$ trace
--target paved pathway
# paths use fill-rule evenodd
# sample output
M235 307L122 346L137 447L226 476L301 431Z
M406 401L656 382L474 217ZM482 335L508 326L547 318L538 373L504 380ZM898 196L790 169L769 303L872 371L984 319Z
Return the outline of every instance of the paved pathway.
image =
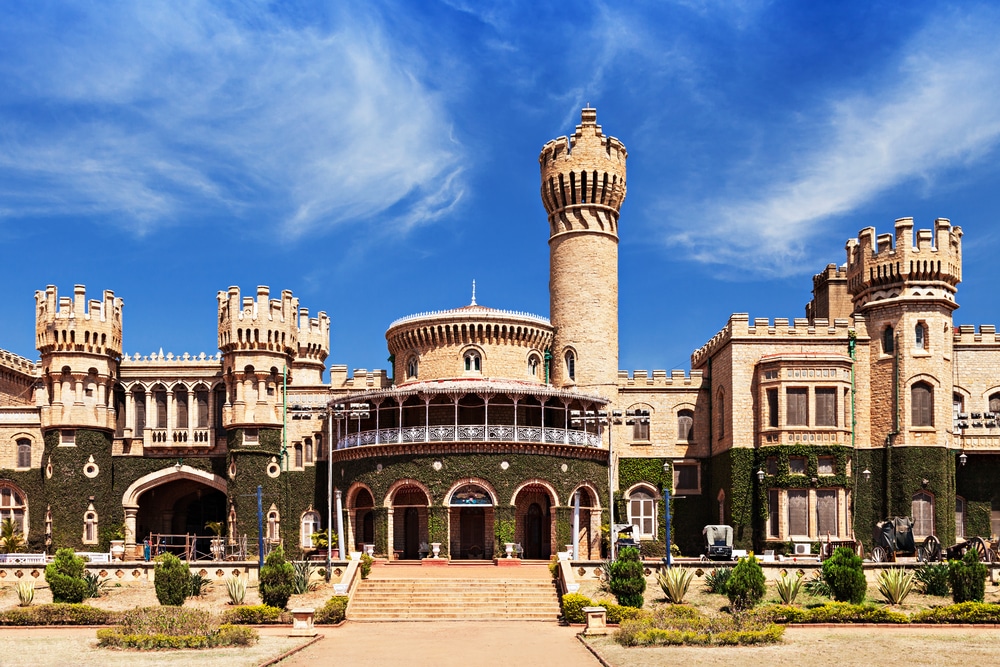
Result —
M280 667L311 667L330 664L361 665L368 667L468 667L472 665L543 665L547 667L598 667L600 663L575 637L580 627L566 627L544 622L447 622L347 623L337 628L323 628L324 639L280 663Z

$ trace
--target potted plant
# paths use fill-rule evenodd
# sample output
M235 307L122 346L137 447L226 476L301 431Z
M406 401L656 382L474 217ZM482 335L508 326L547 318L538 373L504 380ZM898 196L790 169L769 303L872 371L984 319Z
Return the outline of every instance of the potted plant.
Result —
M110 545L110 549L111 557L115 560L124 561L125 545L128 533L128 528L126 524L122 523L114 528L111 534Z
M318 531L312 533L310 536L313 547L320 551L324 551L329 548L329 544L326 531ZM339 547L332 547L331 559L340 559L340 552ZM331 532L331 537L335 545L338 541L338 536L336 532Z
M211 531L213 535L211 539L211 544L210 549L214 559L218 561L224 560L225 550L223 537L224 527L224 523L217 521L210 521L205 524L205 528Z

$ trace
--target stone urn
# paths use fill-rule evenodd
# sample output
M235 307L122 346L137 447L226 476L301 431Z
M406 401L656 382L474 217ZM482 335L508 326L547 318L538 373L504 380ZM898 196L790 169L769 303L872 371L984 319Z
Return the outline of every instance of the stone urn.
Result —
M123 561L125 552L125 540L111 540L110 545L110 552L113 559L116 560Z
M514 551L514 543L504 543L504 549L506 554L506 558L511 559Z
M372 557L374 552L374 544L364 544L363 549L364 547L364 552L370 557Z
M433 556L433 558L439 558L441 543L433 542L435 543L431 543L431 547Z
M220 561L224 560L225 552L224 542L222 537L212 537L211 542L210 549L214 559Z

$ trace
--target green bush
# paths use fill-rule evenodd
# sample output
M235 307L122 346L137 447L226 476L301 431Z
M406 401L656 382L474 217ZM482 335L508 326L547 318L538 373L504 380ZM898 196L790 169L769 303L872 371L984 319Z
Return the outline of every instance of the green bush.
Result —
M975 602L965 602L940 607L936 607L918 612L912 618L912 622L925 623L988 623L995 624L1000 623L1000 604Z
M282 609L264 604L233 607L225 610L221 616L222 623L241 625L258 625L283 623L287 621L287 616Z
M282 547L278 545L267 557L259 575L259 594L263 603L283 610L294 591L294 584L295 574L294 567L286 561Z
M615 641L625 646L686 645L730 645L774 643L781 640L784 628L764 619L745 614L733 616L707 617L691 607L670 606L659 608L636 619L623 621L614 637Z
M726 593L730 602L731 610L738 611L751 608L757 605L763 598L766 592L765 576L761 567L752 553L741 559L733 569L726 586Z
M973 602L983 602L985 594L985 582L987 574L987 567L979 561L979 555L975 548L969 548L960 561L949 561L949 580L952 590L952 595L954 603Z
M951 590L949 580L949 568L947 564L943 563L925 563L916 569L915 574L916 581L920 584L921 590L925 595L940 596L946 596L950 594Z
M366 553L362 553L360 560L360 567L362 579L367 579L370 573L372 566L373 558Z
M85 567L85 562L83 558L76 556L72 549L62 548L57 551L53 562L47 565L45 569L45 579L51 589L53 601L57 603L81 603L87 596L89 585L84 577Z
M167 606L139 608L124 613L118 626L114 628L98 630L98 646L146 650L188 648L208 648L224 646L247 646L255 644L259 636L254 629L229 625L219 625L212 615L205 611Z
M349 601L348 596L333 596L317 611L314 618L314 622L318 624L335 624L344 621L346 617L346 611Z
M210 578L197 573L191 573L190 578L190 597L201 597L211 586L213 580Z
M817 570L812 577L808 578L804 584L804 589L807 594L819 597L831 597L832 593L828 583L824 580L822 570Z
M549 562L548 566L551 576L554 580L559 578L559 562L557 557L553 556Z
M101 609L83 604L74 604L54 603L38 605L31 607L17 607L0 612L0 625L11 626L84 625L108 625L118 621L121 613Z
M623 606L604 600L593 603L593 606L600 606L606 608L606 622L617 624L629 620L641 617L645 612L637 608Z
M611 593L615 595L620 605L630 607L641 608L643 604L643 594L646 584L643 568L638 549L631 547L624 547L619 551L618 559L613 562L611 566L609 586Z
M877 606L869 604L861 605L839 602L832 602L807 609L785 605L770 604L753 611L754 616L766 621L784 624L793 623L879 623L905 624L910 622L910 618L905 613L894 611L883 606Z
M564 620L569 623L585 623L585 616L582 610L585 607L594 606L594 603L586 596L576 593L563 594L561 601L562 611Z
M823 579L828 585L835 601L859 604L864 601L867 590L867 584L863 570L861 558L849 547L838 547L830 558L825 561L822 566Z
M708 593L725 595L727 584L732 574L733 567L721 567L719 568L714 568L705 574L704 584Z
M191 574L188 565L172 554L166 553L157 557L154 572L154 585L157 599L161 605L170 606L181 606L191 592Z

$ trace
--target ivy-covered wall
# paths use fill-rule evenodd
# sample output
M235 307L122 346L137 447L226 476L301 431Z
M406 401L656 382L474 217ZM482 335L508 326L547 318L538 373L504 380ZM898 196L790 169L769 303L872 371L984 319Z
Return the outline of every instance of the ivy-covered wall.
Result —
M969 454L966 466L957 465L956 470L956 494L966 500L966 508L965 533L967 537L976 536L987 538L991 536L991 513L994 506L1000 508L1000 455Z
M432 504L428 526L431 542L441 542L442 555L446 555L448 544L448 509L442 506L448 491L457 481L469 478L482 479L496 490L498 507L509 506L515 490L523 482L533 479L545 480L554 487L562 507L567 507L574 489L584 482L594 485L602 499L607 497L607 467L605 463L565 457L534 454L430 454L426 455L395 455L335 463L335 481L340 488L345 489L358 482L365 484L372 490L376 507L375 518L375 541L377 554L386 554L388 550L388 517L384 509L384 501L391 485L399 479L414 479L429 488ZM553 552L571 540L571 515L553 509L556 524L556 536L560 543L551 545ZM440 469L435 469L435 462L441 462Z
M929 447L890 447L886 449L886 465L888 496L887 503L890 514L894 516L912 516L912 496L923 489L934 495L935 532L942 545L951 545L955 543L955 506L954 453L942 447Z
M759 523L759 515L755 510L755 455L755 450L744 448L732 448L713 457L711 461L712 478L710 487L709 502L716 502L720 491L725 491L724 514L728 524L733 527L735 548L753 550L754 527Z
M615 496L615 523L628 523L627 492L637 484L646 484L652 486L662 496L664 492L672 490L672 468L668 465L666 471L663 466L670 463L670 459L662 458L621 458L618 462L618 492ZM643 557L663 557L666 552L666 512L662 507L658 507L657 515L656 540L640 540ZM677 516L671 499L671 542L678 542L677 528L673 518Z

